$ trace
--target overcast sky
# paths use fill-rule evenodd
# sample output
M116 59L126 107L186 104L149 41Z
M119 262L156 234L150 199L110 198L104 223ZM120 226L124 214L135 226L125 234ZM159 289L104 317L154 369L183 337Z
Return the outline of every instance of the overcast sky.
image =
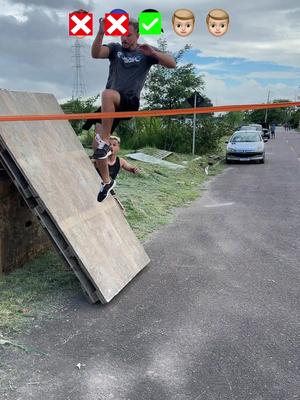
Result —
M188 43L192 45L192 49L185 57L185 62L193 62L199 74L203 74L206 85L205 92L215 105L249 103L266 101L268 91L271 90L271 98L288 98L293 101L300 93L300 0L252 0L248 2L233 0L186 0L182 2L151 0L147 1L129 0L110 1L58 0L0 0L0 25L1 29L0 44L0 88L15 90L46 92L53 93L59 100L70 98L72 93L74 74L72 47L75 43L74 38L68 36L68 13L83 7L94 14L96 30L98 17L115 8L122 8L135 18L144 8L154 8L162 13L164 33L162 37L167 39L170 51L177 51ZM105 60L95 60L90 57L91 38L79 41L85 46L82 50L84 67L83 71L88 96L95 95L105 87L109 63ZM183 39L172 31L171 17L174 11L181 7L191 9L196 17L196 24L193 34ZM228 31L223 37L214 37L208 33L205 22L207 12L214 8L223 8L230 14L230 26ZM157 37L143 36L139 41L155 45ZM104 42L111 42L111 38L106 38Z

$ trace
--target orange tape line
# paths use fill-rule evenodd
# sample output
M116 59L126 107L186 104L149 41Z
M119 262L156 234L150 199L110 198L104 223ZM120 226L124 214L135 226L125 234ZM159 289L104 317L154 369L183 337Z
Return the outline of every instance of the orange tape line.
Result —
M143 117L155 117L164 116L211 113L217 112L240 111L262 109L282 108L300 106L300 102L285 102L283 103L261 104L229 105L223 106L179 109L163 110L149 110L125 112L88 113L66 114L35 115L20 115L0 116L0 122L23 121L57 120L78 120L85 119L83 120L91 119L120 118Z

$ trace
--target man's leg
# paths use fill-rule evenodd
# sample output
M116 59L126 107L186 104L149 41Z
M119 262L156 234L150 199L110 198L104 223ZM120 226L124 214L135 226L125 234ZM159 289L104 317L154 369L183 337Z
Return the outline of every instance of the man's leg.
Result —
M92 126L98 124L96 123L101 123L101 119L88 119L88 121L87 119L82 127L82 130L87 130L87 131L91 129ZM101 112L101 106L94 112L96 113Z
M118 107L119 107L121 99L120 95L116 90L105 89L102 94L102 112L115 112ZM96 123L96 134L99 134L103 142L103 145L109 145L109 138L111 134L111 131L113 123L113 119L102 119L102 125ZM108 169L107 158L99 160L96 160L96 165L99 170L104 184L106 184L110 182L109 170Z

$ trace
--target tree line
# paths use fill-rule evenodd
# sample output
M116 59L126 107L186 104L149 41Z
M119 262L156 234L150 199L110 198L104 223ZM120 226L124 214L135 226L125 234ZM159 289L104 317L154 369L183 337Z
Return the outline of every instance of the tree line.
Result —
M177 67L173 69L154 67L150 72L147 79L141 104L141 109L160 109L189 108L194 106L194 100L196 95L196 107L213 106L212 102L205 94L205 83L202 75L197 75L194 65L190 63L180 63L184 55L191 47L187 45L175 55ZM134 149L150 146L182 153L191 153L193 126L193 116L176 116L174 117L161 117L137 118L121 123L117 129L117 134L122 138L122 147ZM232 112L220 115L208 114L198 114L196 120L196 136L195 150L196 154L202 154L212 152L217 148L222 137L229 135L240 126L249 123L263 123L266 118L269 123L281 124L288 123L293 128L299 127L300 110L296 108L290 109L269 109L266 116L265 110L258 110L243 112ZM81 99L71 100L61 105L65 112L93 112L99 107L95 104L100 95L85 100ZM82 135L81 128L84 122L76 120L70 122L78 136ZM84 144L90 145L93 135L93 131L80 137ZM167 51L167 42L159 39L159 48L163 51ZM285 102L289 100L279 99L272 102Z

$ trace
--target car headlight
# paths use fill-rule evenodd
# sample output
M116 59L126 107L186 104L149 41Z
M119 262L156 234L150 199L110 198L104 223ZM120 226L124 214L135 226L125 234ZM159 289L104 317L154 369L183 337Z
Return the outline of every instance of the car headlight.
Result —
M235 152L238 150L232 147L228 147L227 150L227 151L231 152Z
M256 151L258 152L262 152L263 151L263 147L264 146L260 145L258 146Z

